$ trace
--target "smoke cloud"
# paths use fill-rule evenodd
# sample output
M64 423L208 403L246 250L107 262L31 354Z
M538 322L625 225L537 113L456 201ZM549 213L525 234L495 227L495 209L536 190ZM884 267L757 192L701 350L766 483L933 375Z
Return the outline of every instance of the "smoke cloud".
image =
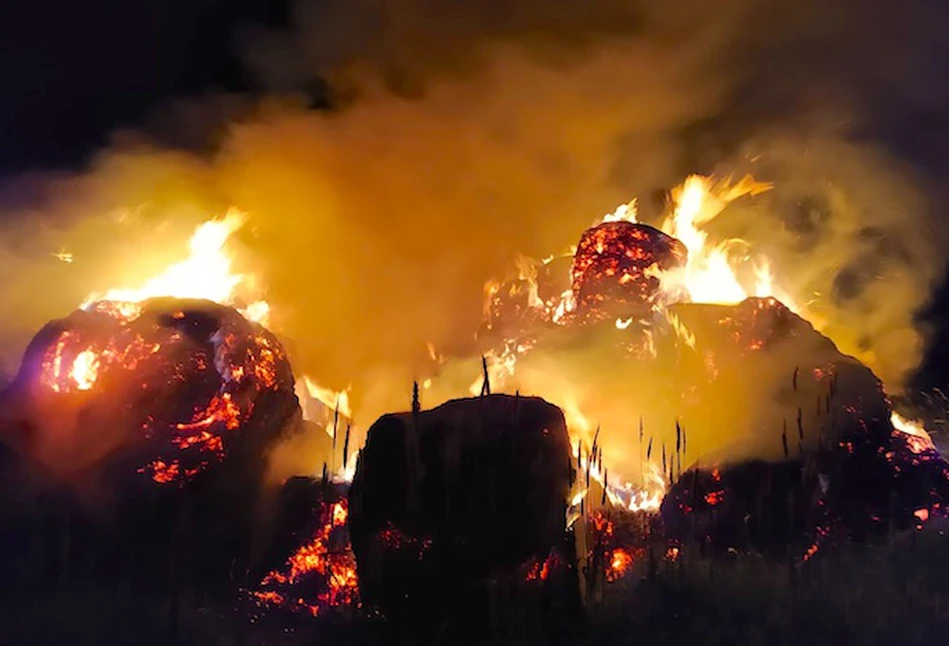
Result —
M383 408L408 406L411 380L427 359L426 342L446 350L466 345L479 322L483 282L503 271L518 252L540 257L572 245L593 220L639 194L645 215L687 172L752 172L777 188L757 203L738 203L715 220L715 235L740 235L773 259L777 282L800 302L808 302L843 351L864 357L892 387L898 387L919 360L924 343L912 320L944 269L927 179L865 135L885 115L946 100L928 85L925 61L946 60L930 4L784 2L678 0L660 3L541 1L444 3L428 0L308 0L295 3L293 30L250 30L240 36L248 67L269 96L253 108L228 102L223 123L213 108L180 110L178 130L165 117L160 132L176 131L175 149L145 136L124 134L77 176L12 179L4 189L2 256L7 278L0 288L5 356L16 357L36 328L75 307L87 294L117 284L134 284L177 257L195 224L234 205L251 215L239 238L238 268L258 275L275 309L275 329L293 349L295 368L337 388L353 382L355 415L367 425ZM51 255L62 251L74 255L68 265ZM313 110L309 104L326 100L333 109Z

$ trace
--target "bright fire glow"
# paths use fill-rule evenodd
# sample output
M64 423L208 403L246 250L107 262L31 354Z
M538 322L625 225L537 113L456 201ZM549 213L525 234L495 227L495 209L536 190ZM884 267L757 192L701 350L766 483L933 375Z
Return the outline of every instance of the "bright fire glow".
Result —
M651 462L644 465L643 482L639 485L624 481L618 476L607 475L597 460L587 464L588 457L584 455L579 442L574 450L574 457L577 461L579 476L578 483L585 480L585 475L589 467L590 479L605 488L608 501L613 505L631 511L642 511L653 512L658 510L666 493L668 483L659 466ZM588 490L584 489L575 493L570 506L577 506L587 496Z
M232 272L232 259L225 252L225 246L229 238L245 224L248 216L235 209L231 209L221 218L208 221L197 227L189 242L190 255L185 259L171 265L139 287L133 288L114 288L100 294L93 294L81 305L84 310L101 300L115 303L114 310L116 315L126 318L133 318L138 311L134 304L150 298L171 297L209 300L221 304L234 305L238 287L246 282L246 276ZM256 301L240 312L248 319L266 325L270 312L270 306L265 301Z
M347 501L341 500L331 504L320 503L320 524L311 538L290 556L283 568L271 571L261 582L258 590L251 592L259 604L282 606L292 611L301 610L315 616L328 607L352 604L358 598L358 580L356 574L355 560L350 550L334 547L337 532L345 531L348 514ZM305 599L292 587L311 579L319 582L316 595Z
M296 382L297 397L303 399L302 395L307 395L318 402L332 413L337 410L340 416L347 418L352 418L352 411L349 398L349 390L337 391L322 386L309 376L304 375ZM304 417L310 421L322 422L324 419L313 419L308 416L308 411L304 409ZM333 429L329 427L326 432L332 435Z
M727 181L716 184L709 178L694 175L687 178L683 184L672 192L674 208L661 227L664 232L680 240L689 251L687 264L683 269L671 271L662 277L662 290L674 296L685 295L693 302L721 304L733 304L741 302L751 295L762 297L776 296L769 266L766 260L756 270L756 283L752 289L747 289L738 278L735 266L748 258L735 258L729 253L729 241L714 245L709 244L707 233L701 228L720 214L730 202L745 195L756 195L771 189L772 185L757 182L748 175L735 185Z
M637 218L638 214L637 203L636 199L634 199L628 203L618 206L614 212L603 217L602 222L608 222L625 221L633 223L638 222Z
M304 419L321 426L328 436L336 439L339 450L343 450L347 429L351 430L351 424L353 415L350 400L350 388L338 392L321 385L309 376L304 375L295 382L295 393L300 403ZM335 481L351 482L354 476L359 450L350 450L345 459L345 464L341 464L336 473L332 474Z
M894 411L891 416L891 423L895 430L906 435L906 439L910 449L914 453L918 454L930 450L935 450L935 446L930 435L925 429L920 422L907 420Z
M634 560L633 556L626 550L621 548L616 548L611 552L608 576L612 579L620 578L628 569L632 564Z
M70 372L70 377L75 383L78 390L90 390L95 383L97 377L99 365L98 355L90 348L79 353L74 360L72 368Z

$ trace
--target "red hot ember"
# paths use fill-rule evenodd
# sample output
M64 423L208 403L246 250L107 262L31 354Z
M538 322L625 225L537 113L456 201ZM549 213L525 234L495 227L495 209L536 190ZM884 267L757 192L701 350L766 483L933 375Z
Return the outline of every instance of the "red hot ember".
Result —
M578 244L571 271L572 289L577 301L578 314L585 318L599 319L645 312L656 302L660 293L659 273L684 266L689 252L680 241L648 225L624 221L613 221L600 224L585 231Z
M2 396L0 428L26 453L60 473L80 471L107 459L120 461L159 485L183 483L219 464L240 445L241 454L252 446L262 449L283 433L297 408L292 374L286 354L277 339L263 327L244 318L237 310L207 301L166 298L126 304L103 300L44 327L31 342L16 380Z
M279 607L292 612L303 612L316 616L327 608L352 604L358 600L358 585L354 557L349 547L348 526L348 503L344 498L331 503L321 502L318 517L318 526L306 542L299 546L287 560L283 567L273 570L266 575L252 595L257 604L262 607Z

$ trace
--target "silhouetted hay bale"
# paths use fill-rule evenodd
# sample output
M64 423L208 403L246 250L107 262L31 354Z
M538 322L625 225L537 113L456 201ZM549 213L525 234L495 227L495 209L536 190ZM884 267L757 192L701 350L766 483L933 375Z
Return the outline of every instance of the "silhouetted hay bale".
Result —
M667 535L672 539L700 541L716 552L731 548L807 560L823 548L845 541L864 542L886 538L893 530L906 530L944 513L949 499L949 465L932 449L921 450L917 445L907 444L904 434L894 431L886 438L884 429L873 430L860 437L838 443L822 453L808 453L799 458L778 462L750 461L694 468L683 474L672 486L661 507Z
M408 621L416 619L434 630L440 622L465 623L465 617L486 621L490 582L514 577L518 567L532 557L564 548L567 499L573 478L569 442L562 411L541 399L494 395L473 399L453 400L427 412L384 415L370 428L350 493L351 537L357 561L362 601L377 606L392 619Z

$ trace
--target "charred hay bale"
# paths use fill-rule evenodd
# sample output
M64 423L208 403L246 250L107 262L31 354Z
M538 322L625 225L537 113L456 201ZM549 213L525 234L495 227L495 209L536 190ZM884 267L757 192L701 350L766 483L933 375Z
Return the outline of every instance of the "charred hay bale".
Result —
M702 466L679 476L663 503L662 517L671 536L698 540L721 549L742 548L777 554L807 554L817 544L838 539L862 541L884 536L894 528L913 526L918 510L944 507L949 487L945 463L932 446L893 427L890 406L879 379L864 364L840 352L833 343L773 298L749 299L735 306L685 304L674 306L678 324L696 341L693 373L709 375L709 381L694 391L696 407L684 407L684 419L707 419L710 427L729 428L739 445L701 453ZM741 407L727 407L728 395L741 398ZM716 404L731 417L714 418ZM690 432L700 425L686 422ZM747 430L737 433L739 421ZM698 370L699 359L706 369Z
M578 316L595 320L606 317L627 316L647 312L658 297L660 284L655 270L666 271L683 266L687 259L687 249L680 241L648 225L623 221L613 221L600 224L584 231L578 244L571 270L572 288L577 300Z
M255 461L285 432L298 407L290 365L281 344L268 330L247 320L233 308L206 301L167 298L134 303L101 302L46 325L31 341L13 385L0 396L0 428L16 448L53 471L67 476L118 462L154 484L176 486L237 458ZM123 472L126 487L136 477Z
M933 447L908 441L904 433L894 430L881 442L876 432L833 444L829 448L777 462L755 460L690 469L676 480L664 499L661 512L667 536L678 541L696 541L718 552L735 549L808 560L824 548L845 541L862 543L886 538L891 532L909 529L944 513L949 499L949 466Z
M245 319L234 309L206 301L157 299L136 303L101 302L45 326L30 343L14 383L0 397L0 433L16 452L36 497L49 503L23 502L33 515L70 519L70 550L78 561L93 563L102 576L165 582L176 568L201 581L227 581L230 569L249 552L255 523L256 505L264 486L268 452L299 424L299 412L290 366L282 346L269 331Z
M350 495L351 538L358 566L361 595L365 603L377 606L391 618L424 617L437 623L460 613L484 618L488 601L484 596L492 578L512 576L521 564L539 555L541 559L564 544L567 501L573 478L569 442L562 411L540 398L493 395L474 399L453 400L426 412L383 415L369 430L366 444L360 455Z
M820 478L805 476L801 460L770 462L762 460L751 460L727 465L691 468L673 484L663 501L661 511L666 537L677 542L693 542L714 553L724 553L729 550L754 551L775 556L784 556L790 551L802 556L817 537L818 528L828 526L828 509L821 503L823 496Z

